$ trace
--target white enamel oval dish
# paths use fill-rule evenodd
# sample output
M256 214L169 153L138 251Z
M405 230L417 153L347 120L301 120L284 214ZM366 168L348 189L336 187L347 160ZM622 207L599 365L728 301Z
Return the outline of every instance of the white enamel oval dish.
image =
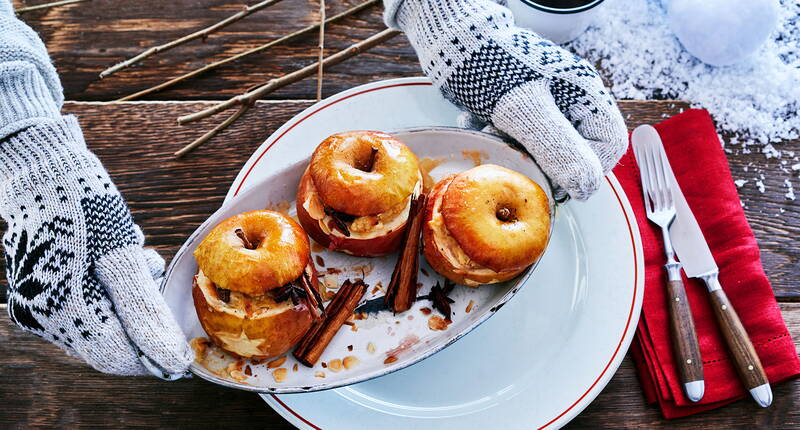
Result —
M364 317L342 327L328 347L316 366L309 368L300 364L289 353L281 366L270 368L268 361L236 360L213 348L202 363L194 362L190 371L205 379L229 387L261 392L290 393L318 391L357 383L396 371L415 363L446 347L469 332L496 312L512 297L534 269L535 265L512 281L475 288L457 285L449 297L454 300L452 322L445 330L431 328L428 321L434 316L433 328L440 316L429 300L420 300L408 311L395 315L387 310L369 313ZM191 293L192 278L197 272L197 264L192 254L195 248L214 226L230 216L252 210L270 208L296 218L295 195L300 178L309 163L307 158L275 172L256 185L247 189L225 204L194 232L177 254L167 273L164 294L184 333L191 339L206 336L194 310ZM550 198L551 220L555 216L549 181L529 156L496 137L479 132L453 128L427 128L392 132L416 154L423 164L437 165L429 172L435 182L449 174L463 171L482 163L498 164L523 173L541 185ZM361 302L382 303L383 286L388 284L396 261L396 255L376 258L362 258L329 251L316 246L312 254L323 282L337 288L346 279L363 278L370 287ZM444 280L421 258L421 268L418 280L422 285L417 295L427 295L432 286ZM349 369L337 366L329 367L328 362L345 359L352 364ZM278 383L273 373L277 367L286 369L285 379ZM249 367L248 375L243 373L245 366Z
M329 390L297 394L261 394L267 403L297 428L330 430L378 427L384 429L419 429L558 428L573 418L595 398L615 373L632 339L640 311L643 288L642 255L638 229L626 197L612 174L589 202L570 202L558 206L548 247L535 270L528 273L517 294L491 318L457 342L413 366L368 381ZM319 142L328 135L345 130L373 129L387 131L456 125L457 110L425 78L405 78L367 84L330 97L309 107L275 131L247 161L229 190L226 205L239 201L236 197L305 161ZM189 337L202 335L189 295L190 280L196 267L187 248L181 250L180 274L175 257L166 296ZM326 361L352 354L365 359L346 376L344 372L336 373L337 381L360 374L377 376L390 370L374 364L367 350L367 336L349 352L343 331L321 360ZM471 168L474 153L461 154L470 149L460 141L450 146L412 147L420 157L444 157L447 161L431 174L438 178L448 169ZM469 291L458 286L454 322L444 334L453 339L490 315L485 306L466 314L463 302ZM503 147L497 153L487 150L488 161L523 171L532 165L513 149ZM388 347L399 344L399 331L427 319L416 309L404 314L415 319L401 322L376 348L376 356L384 358ZM267 206L267 196L259 196L241 210ZM419 357L436 349L417 341L414 354ZM292 187L295 179L277 176L276 188ZM490 298L499 302L511 292L503 285ZM414 361L410 355L395 363L398 368ZM325 383L331 383L334 373L325 368ZM420 277L427 290L433 278ZM281 365L289 370L286 382L291 384L291 365ZM366 325L353 335L370 331ZM214 382L230 384L228 377ZM325 257L326 267L336 264ZM478 294L490 294L486 286ZM217 375L200 375L213 380Z

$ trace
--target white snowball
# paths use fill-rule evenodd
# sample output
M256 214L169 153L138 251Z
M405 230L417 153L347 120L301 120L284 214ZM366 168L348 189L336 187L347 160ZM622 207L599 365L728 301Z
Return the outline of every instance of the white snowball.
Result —
M670 0L665 2L667 7L669 25L686 50L705 63L716 66L723 66L733 64L747 58L762 45L777 26L780 5L777 0Z

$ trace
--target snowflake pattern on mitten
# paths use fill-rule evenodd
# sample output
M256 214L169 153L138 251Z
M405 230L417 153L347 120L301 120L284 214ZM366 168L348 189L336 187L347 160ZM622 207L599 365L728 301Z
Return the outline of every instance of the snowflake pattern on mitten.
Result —
M85 148L77 121L70 116L29 128L0 143L0 214L9 224L3 239L9 284L8 311L12 320L21 327L54 343L101 371L126 375L151 373L141 364L139 357L145 355L166 373L182 372L191 360L191 354L180 330L164 304L142 248L144 238L122 197L96 158Z
M520 142L534 157L551 179L573 197L583 200L599 188L603 175L611 170L627 148L627 129L617 107L594 67L586 61L528 30L515 26L510 10L487 0L385 0L387 25L404 30L415 49L424 72L450 101Z

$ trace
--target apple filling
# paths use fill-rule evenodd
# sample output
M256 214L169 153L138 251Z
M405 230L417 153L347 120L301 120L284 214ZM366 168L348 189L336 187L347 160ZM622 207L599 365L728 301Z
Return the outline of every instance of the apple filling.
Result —
M227 313L242 319L256 319L268 317L282 312L288 307L292 306L291 301L277 302L271 294L266 294L253 296L239 292L219 289L200 269L195 277L195 281L203 294L206 301L214 310Z
M411 203L411 195L402 202L389 210L378 214L356 217L344 221L350 234L348 236L335 227L336 223L332 216L326 213L325 207L312 181L309 185L309 189L305 200L302 205L311 218L318 221L320 228L325 234L345 238L364 240L384 236L402 227L407 222ZM422 181L420 180L416 186L413 195L420 191Z
M432 219L428 221L433 233L433 242L442 255L454 269L457 272L462 275L469 275L485 277L498 275L498 272L477 263L468 256L448 230L445 224L441 211L441 204L445 193L443 192L438 194L434 202ZM498 279L492 279L483 283L489 283L498 282Z

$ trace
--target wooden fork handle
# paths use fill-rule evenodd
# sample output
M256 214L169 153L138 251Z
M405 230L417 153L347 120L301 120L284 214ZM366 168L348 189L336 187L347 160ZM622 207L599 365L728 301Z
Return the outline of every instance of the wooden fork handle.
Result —
M703 366L695 327L690 307L682 280L678 277L667 282L669 317L673 349L682 384L686 384L697 381L703 381ZM687 389L687 396L693 401L700 400Z

